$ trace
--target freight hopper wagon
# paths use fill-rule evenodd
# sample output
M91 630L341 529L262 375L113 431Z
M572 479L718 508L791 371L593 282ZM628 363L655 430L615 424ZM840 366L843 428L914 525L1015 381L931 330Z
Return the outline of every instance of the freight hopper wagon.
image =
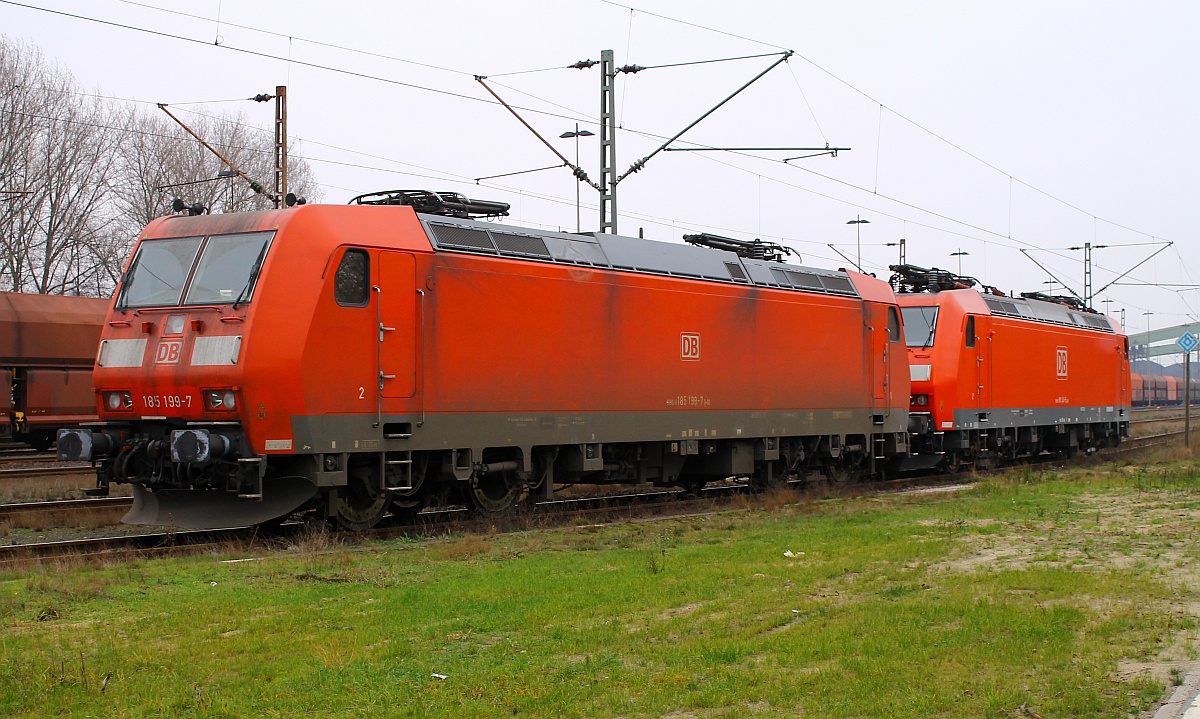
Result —
M370 527L388 512L412 512L436 496L491 512L507 509L523 494L550 497L556 484L621 482L692 487L730 476L784 477L838 464L870 471L906 452L909 381L898 310L888 284L861 275L815 270L721 250L616 236L547 232L476 221L457 204L425 203L440 214L419 214L410 206L414 192L367 196L351 207L311 205L258 213L160 218L144 229L106 324L95 373L102 427L60 434L60 457L98 461L100 484L133 483L136 503L126 521L193 527L260 523L309 507L350 528Z
M53 446L58 428L73 427L97 419L92 382L92 367L109 303L105 299L16 293L0 293L0 437L11 438L43 450Z
M1112 319L1061 299L1032 293L1015 299L991 290L985 294L971 288L976 280L908 265L891 267L905 322L911 377L912 457L906 467L942 467L953 470L966 466L990 466L1048 451L1065 455L1116 445L1128 434L1132 397L1127 338Z

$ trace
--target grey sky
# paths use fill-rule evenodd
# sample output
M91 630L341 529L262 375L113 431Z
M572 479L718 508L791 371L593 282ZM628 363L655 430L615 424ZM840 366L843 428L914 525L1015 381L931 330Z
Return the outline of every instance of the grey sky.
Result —
M556 136L598 116L598 68L498 76L502 73L564 66L613 48L618 64L650 65L791 50L797 55L683 137L713 146L835 145L852 151L783 165L790 153L661 153L620 185L621 232L674 241L692 230L783 241L799 250L806 265L846 266L827 243L854 257L854 215L871 219L862 229L864 267L885 278L896 249L880 245L907 237L910 263L957 269L952 252L963 249L963 270L1005 290L1048 290L1048 276L1017 250L1172 240L1177 243L1132 276L1148 283L1200 282L1195 235L1200 223L1200 93L1198 89L1200 4L1193 2L800 2L635 0L635 9L599 0L564 2L313 2L22 0L34 5L197 40L193 43L0 3L0 33L34 42L91 88L109 96L172 104L242 98L289 85L289 126L332 203L372 190L407 188L450 190L513 204L512 224L575 229L575 183L566 168L476 183L470 178L542 167L557 159L501 107L396 84L404 83L485 99L472 74L492 75L498 92L515 104L549 113L524 115L570 157L575 146ZM773 61L760 59L643 72L618 78L618 165L622 171L658 144L650 135L670 136ZM1117 285L1104 294L1126 311L1129 332L1183 322L1200 313L1200 293ZM1153 247L1116 247L1096 251L1096 288L1148 255ZM1034 253L1081 291L1082 252ZM252 122L270 125L271 107L246 103L179 106L190 111L242 110ZM598 147L592 137L581 142L582 166L598 176ZM584 230L597 226L596 192L583 187ZM385 82L311 67L322 65L393 81ZM374 53L352 53L312 41Z

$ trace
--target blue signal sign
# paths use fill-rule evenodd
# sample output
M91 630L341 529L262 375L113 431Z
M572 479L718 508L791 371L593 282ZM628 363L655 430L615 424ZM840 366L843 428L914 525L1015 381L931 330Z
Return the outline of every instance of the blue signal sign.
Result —
M1196 349L1199 344L1200 346L1200 338L1195 334L1189 331L1185 331L1185 333L1178 338L1176 342L1184 351L1189 353Z

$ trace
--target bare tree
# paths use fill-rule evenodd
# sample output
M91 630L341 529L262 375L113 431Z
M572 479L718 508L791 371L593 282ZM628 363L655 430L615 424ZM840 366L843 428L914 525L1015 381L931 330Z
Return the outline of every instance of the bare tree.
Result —
M225 167L214 155L156 108L121 106L81 92L71 74L47 62L37 48L0 36L0 271L0 290L101 295L110 294L141 227L168 212L175 196L203 204L214 212L243 212L272 208L272 200L254 192L241 178L220 176ZM185 121L198 134L249 176L270 187L274 168L274 133L250 124L244 116L187 114ZM289 187L298 194L317 200L310 166L297 157L289 163Z
M43 293L81 292L93 288L94 269L88 248L104 234L107 221L105 210L110 175L114 167L112 148L119 145L123 131L112 123L109 110L101 100L81 94L72 76L57 66L46 63L38 49L0 37L0 127L0 170L7 193L2 221L4 261L0 268L0 288Z
M173 200L178 197L190 204L201 204L212 212L244 212L271 209L274 203L269 197L257 193L241 178L230 174L226 165L160 110L139 109L129 111L124 123L131 134L118 150L120 169L112 184L114 205L116 211L115 234L125 238L124 243L113 240L126 251L113 253L119 260L102 265L112 283L116 281L128 250L141 228L153 219L170 213ZM201 113L184 113L184 120L190 128L236 167L264 186L270 186L274 170L274 137L271 131L249 124L243 115L212 116ZM309 165L297 157L289 162L289 186L297 195L318 200L318 191Z

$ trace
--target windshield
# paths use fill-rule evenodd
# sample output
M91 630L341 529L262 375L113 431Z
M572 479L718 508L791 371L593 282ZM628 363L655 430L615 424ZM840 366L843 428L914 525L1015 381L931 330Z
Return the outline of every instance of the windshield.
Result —
M174 305L179 303L185 283L203 237L147 241L142 245L122 289L120 305L131 307Z
M901 309L904 321L904 328L907 347L928 347L934 344L938 307L934 306L922 306L920 307L905 307Z
M211 237L204 248L196 273L187 292L185 304L209 304L233 302L240 297L242 301L249 301L251 277L269 238L269 232Z
M121 291L118 307L138 307L210 304L224 304L249 301L258 272L273 232L259 232L230 235L152 240L144 241L128 272Z

